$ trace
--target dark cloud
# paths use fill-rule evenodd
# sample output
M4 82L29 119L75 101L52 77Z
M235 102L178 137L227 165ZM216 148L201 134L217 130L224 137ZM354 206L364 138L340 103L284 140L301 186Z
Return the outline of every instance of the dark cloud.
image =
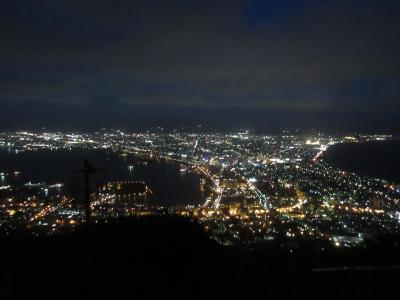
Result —
M121 1L90 0L84 1L22 1L1 0L0 57L0 99L22 103L38 101L88 106L95 110L100 106L142 105L213 109L217 110L235 106L251 110L256 109L290 110L294 113L343 113L356 115L378 111L381 116L391 113L397 104L400 90L400 4L396 1L355 0L339 1L298 0L204 1Z

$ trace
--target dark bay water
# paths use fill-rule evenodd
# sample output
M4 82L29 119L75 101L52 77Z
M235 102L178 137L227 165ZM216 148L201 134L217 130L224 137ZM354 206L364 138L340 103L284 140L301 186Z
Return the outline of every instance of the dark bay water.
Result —
M48 184L53 184L58 182L65 183L64 191L70 194L70 188L74 182L79 181L79 175L76 171L82 168L84 158L88 158L91 164L98 168L105 170L94 177L93 181L100 183L117 180L144 180L154 193L149 200L150 204L170 205L189 204L196 205L205 202L205 196L199 190L199 179L197 175L190 173L181 173L180 170L182 166L176 163L161 161L146 161L132 157L126 159L116 156L111 156L103 151L88 151L72 150L52 151L46 150L35 152L28 152L18 153L0 150L0 172L9 173L9 175L5 176L0 179L0 185L20 185L29 182L44 182ZM13 175L14 170L21 172L18 176ZM133 169L128 167L133 165Z
M331 165L341 169L359 174L388 180L393 182L400 183L400 140L393 140L391 141L386 141L359 143L346 143L334 145L329 148L324 155L323 159Z

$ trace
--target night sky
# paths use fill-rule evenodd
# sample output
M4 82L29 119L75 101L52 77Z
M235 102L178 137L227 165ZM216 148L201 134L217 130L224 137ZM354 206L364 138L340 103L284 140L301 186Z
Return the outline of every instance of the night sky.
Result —
M48 0L0 0L0 129L67 128L119 127L139 130L151 126L164 126L170 128L185 126L219 129L253 128L261 132L277 131L281 128L330 131L400 132L400 1L396 0L320 0L270 0L228 1L106 0Z

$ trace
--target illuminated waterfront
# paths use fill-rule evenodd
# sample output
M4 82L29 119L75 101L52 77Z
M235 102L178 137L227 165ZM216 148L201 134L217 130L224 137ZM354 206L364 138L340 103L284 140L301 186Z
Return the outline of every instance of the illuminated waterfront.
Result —
M20 132L2 134L0 144L8 156L20 158L19 164L8 159L4 165L2 189L3 201L3 229L10 233L14 226L24 224L36 232L57 232L81 224L84 218L78 192L68 192L68 187L74 187L74 176L69 175L80 168L83 158L88 157L95 166L107 170L94 179L92 199L93 218L98 219L120 216L139 216L155 214L177 214L199 221L217 242L227 245L269 243L295 249L304 243L311 243L321 251L328 247L363 247L383 233L397 233L399 229L399 209L400 189L398 184L362 176L336 169L324 162L324 152L332 145L345 142L357 143L368 141L392 140L396 137L382 135L362 136L358 135L332 136L320 134L309 136L292 135L264 136L244 132L228 134L150 133L137 134L105 130L88 134L49 132L38 133ZM24 167L32 163L32 170L39 170L37 174L28 174ZM59 176L57 169L62 168L64 178Z

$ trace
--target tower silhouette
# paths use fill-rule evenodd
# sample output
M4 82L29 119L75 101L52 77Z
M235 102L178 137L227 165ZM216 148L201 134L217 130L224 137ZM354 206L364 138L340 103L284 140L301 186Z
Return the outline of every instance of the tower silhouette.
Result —
M86 224L89 226L91 222L91 214L90 191L90 176L95 174L98 172L103 171L102 169L98 169L93 166L90 164L88 159L85 159L84 162L83 168L78 171L83 174L84 178L83 187L84 194L85 210L85 216Z

